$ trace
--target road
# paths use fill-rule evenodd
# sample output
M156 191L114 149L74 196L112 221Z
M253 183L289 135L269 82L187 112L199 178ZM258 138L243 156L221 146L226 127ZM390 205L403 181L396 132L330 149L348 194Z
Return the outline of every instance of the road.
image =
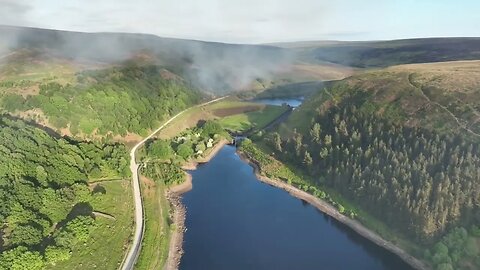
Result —
M226 98L229 96L226 96L209 101L184 110L172 117L149 135L133 147L130 153L131 160L130 161L130 168L132 175L132 183L134 200L135 210L135 229L132 244L120 268L123 270L133 270L140 251L145 227L143 201L141 196L139 174L138 176L139 165L136 162L136 156L135 156L137 149L141 147L145 142L153 137L157 133L178 117L192 108L204 106L221 100Z

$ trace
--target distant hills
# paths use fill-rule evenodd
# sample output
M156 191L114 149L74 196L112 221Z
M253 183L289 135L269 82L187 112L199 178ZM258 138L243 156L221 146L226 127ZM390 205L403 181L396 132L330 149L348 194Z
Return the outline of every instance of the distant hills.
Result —
M344 78L352 74L357 68L384 67L398 64L480 59L480 38L438 38L367 42L317 41L307 42L254 45L231 44L166 38L145 34L113 33L86 33L8 26L0 26L0 64L16 64L21 59L15 51L28 56L27 62L35 64L37 59L51 61L79 69L103 68L110 65L122 65L133 62L140 64L153 64L161 66L191 82L199 88L218 93L234 90L254 88L264 89L287 83L320 80L335 80ZM0 79L3 74L0 67ZM258 84L259 78L263 82Z
M163 38L151 35L141 34L106 33L83 33L18 27L2 26L0 30L1 41L0 52L4 56L12 52L20 50L34 51L39 56L46 56L51 59L60 59L76 63L81 63L93 67L98 67L104 65L121 65L127 62L145 63L163 66L193 82L201 88L220 91L225 89L246 87L253 80L258 77L266 77L281 69L285 69L285 65L291 63L292 53L287 50L271 46L237 45L209 42ZM4 62L10 58L0 58Z
M461 60L471 60L480 59L480 38L426 38L424 39L412 39L385 41L350 42L334 41L309 42L289 43L282 43L277 45L285 48L289 48L297 53L300 59L307 61L325 61L358 68L379 67L384 67L393 65L415 63L439 62Z
M38 118L48 126L66 129L62 133L68 134L72 127L79 127L77 132L89 134L108 133L104 126L108 121L112 127L113 119L104 119L95 111L82 114L83 124L71 122L76 118L73 108L78 111L92 107L76 104L87 88L94 95L115 95L107 88L112 86L117 95L128 93L140 101L147 97L169 96L162 87L168 85L173 93L180 93L186 96L199 96L199 91L210 94L221 95L239 90L252 90L260 91L271 89L267 94L281 88L284 93L306 93L323 87L320 82L349 78L341 83L355 87L386 89L393 100L384 100L386 105L402 97L406 89L413 89L419 78L408 75L415 66L388 68L381 71L370 70L402 63L480 59L480 38L461 38L421 39L369 42L308 42L265 45L244 45L165 38L144 34L112 33L86 33L6 26L0 27L0 111L13 113L23 118ZM460 78L466 79L448 87L454 90L456 86L469 84L472 74L464 72L463 66L440 65L418 66L422 73L434 74L428 83L436 81L435 76L445 76L451 81ZM454 113L462 123L479 132L478 125L468 106ZM155 124L151 122L145 127L124 124L116 126L113 134L144 133ZM428 117L419 116L416 121L426 126L434 125L430 118L434 116L441 120L448 117L448 112L429 115L430 111L418 110L416 114L425 113ZM454 92L456 98L470 102L477 99L464 93ZM422 101L419 91L408 91L416 95L409 104ZM452 101L448 101L449 96L437 101L448 107ZM447 121L441 125L449 129L459 125ZM172 112L168 101L162 111L167 115ZM141 107L131 111L132 117L145 108ZM430 95L432 88L426 85L425 95ZM33 102L41 96L46 100L38 104ZM443 73L432 73L430 69L443 69ZM193 99L187 98L182 106L191 104ZM138 91L127 88L136 85ZM139 78L148 83L140 85ZM85 128L87 122L96 124ZM54 95L47 89L56 89ZM57 95L63 98L59 103ZM454 93L448 90L441 93Z

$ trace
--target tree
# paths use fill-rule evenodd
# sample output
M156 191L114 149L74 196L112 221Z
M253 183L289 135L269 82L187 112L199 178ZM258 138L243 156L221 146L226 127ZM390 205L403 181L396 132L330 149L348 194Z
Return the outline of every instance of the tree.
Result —
M444 263L449 263L452 261L451 260L449 256L449 250L447 246L441 242L439 242L434 246L433 251L432 262L436 265L438 265Z
M30 225L20 225L16 227L11 236L11 243L14 245L22 245L20 244L29 245L35 245L41 242L43 237L41 229L38 228Z
M0 269L23 270L27 269L30 270L39 270L44 268L44 262L39 252L29 251L25 246L20 246L13 249L0 253Z
M326 135L324 139L324 144L328 146L331 145L332 141L332 136L330 135Z
M195 147L195 152L202 152L206 150L206 146L204 142L200 142L196 144Z
M275 131L272 135L272 140L271 138L272 144L273 146L276 151L281 152L282 150L282 141L280 135L276 132Z
M319 143L321 139L321 127L319 123L315 123L311 129L310 132L310 137L311 137L313 142L315 143Z
M41 185L46 186L48 185L47 180L48 175L43 166L39 165L36 168L36 178L39 182Z
M75 241L75 236L71 233L65 230L61 230L54 238L55 244L60 247L65 247L67 248L71 246Z
M62 195L62 191L49 188L45 189L42 195L43 206L40 210L40 212L48 217L54 224L59 222L64 219L71 210L71 206L74 202L72 199Z
M151 155L160 159L164 160L168 159L172 156L173 152L173 150L169 142L168 141L159 139L152 142L148 145L147 150L148 155Z
M7 111L12 112L16 112L14 111L19 110L23 109L25 100L24 99L21 95L20 95L9 93L3 97L2 104L1 104Z
M185 142L186 143L180 144L177 148L177 154L182 157L182 158L187 159L194 154L192 147L193 146L189 143Z
M74 219L68 222L66 226L66 231L73 233L73 234L78 241L85 242L89 239L90 232L94 224L94 220L92 217L88 216L79 216Z
M209 120L207 121L206 121L202 127L202 136L205 137L209 137L215 135L213 134L218 134L224 131L223 130L223 129L219 122Z
M313 161L311 156L307 150L305 150L304 155L303 164L305 164L307 166L311 166Z
M319 155L321 159L325 159L328 155L329 152L327 148L325 147L323 147L320 152Z

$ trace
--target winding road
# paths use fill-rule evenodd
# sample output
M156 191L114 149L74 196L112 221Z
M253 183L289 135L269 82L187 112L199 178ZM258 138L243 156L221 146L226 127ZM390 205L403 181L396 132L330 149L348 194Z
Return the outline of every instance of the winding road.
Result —
M142 242L145 228L145 224L143 202L141 195L140 186L139 173L138 175L139 166L136 162L136 151L148 140L174 120L181 115L192 108L200 107L219 101L228 97L227 95L195 106L184 110L172 117L149 135L142 140L133 147L130 153L131 160L130 161L130 168L132 175L132 183L134 200L135 210L135 229L132 243L130 248L121 265L120 269L125 270L131 270L133 269L141 249Z

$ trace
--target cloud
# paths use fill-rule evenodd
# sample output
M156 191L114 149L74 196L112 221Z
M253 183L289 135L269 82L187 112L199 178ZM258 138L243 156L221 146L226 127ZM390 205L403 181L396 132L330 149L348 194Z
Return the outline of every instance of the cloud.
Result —
M25 2L21 1L11 0L0 0L0 23L8 25L24 25L28 23L27 16L28 12L33 8Z

